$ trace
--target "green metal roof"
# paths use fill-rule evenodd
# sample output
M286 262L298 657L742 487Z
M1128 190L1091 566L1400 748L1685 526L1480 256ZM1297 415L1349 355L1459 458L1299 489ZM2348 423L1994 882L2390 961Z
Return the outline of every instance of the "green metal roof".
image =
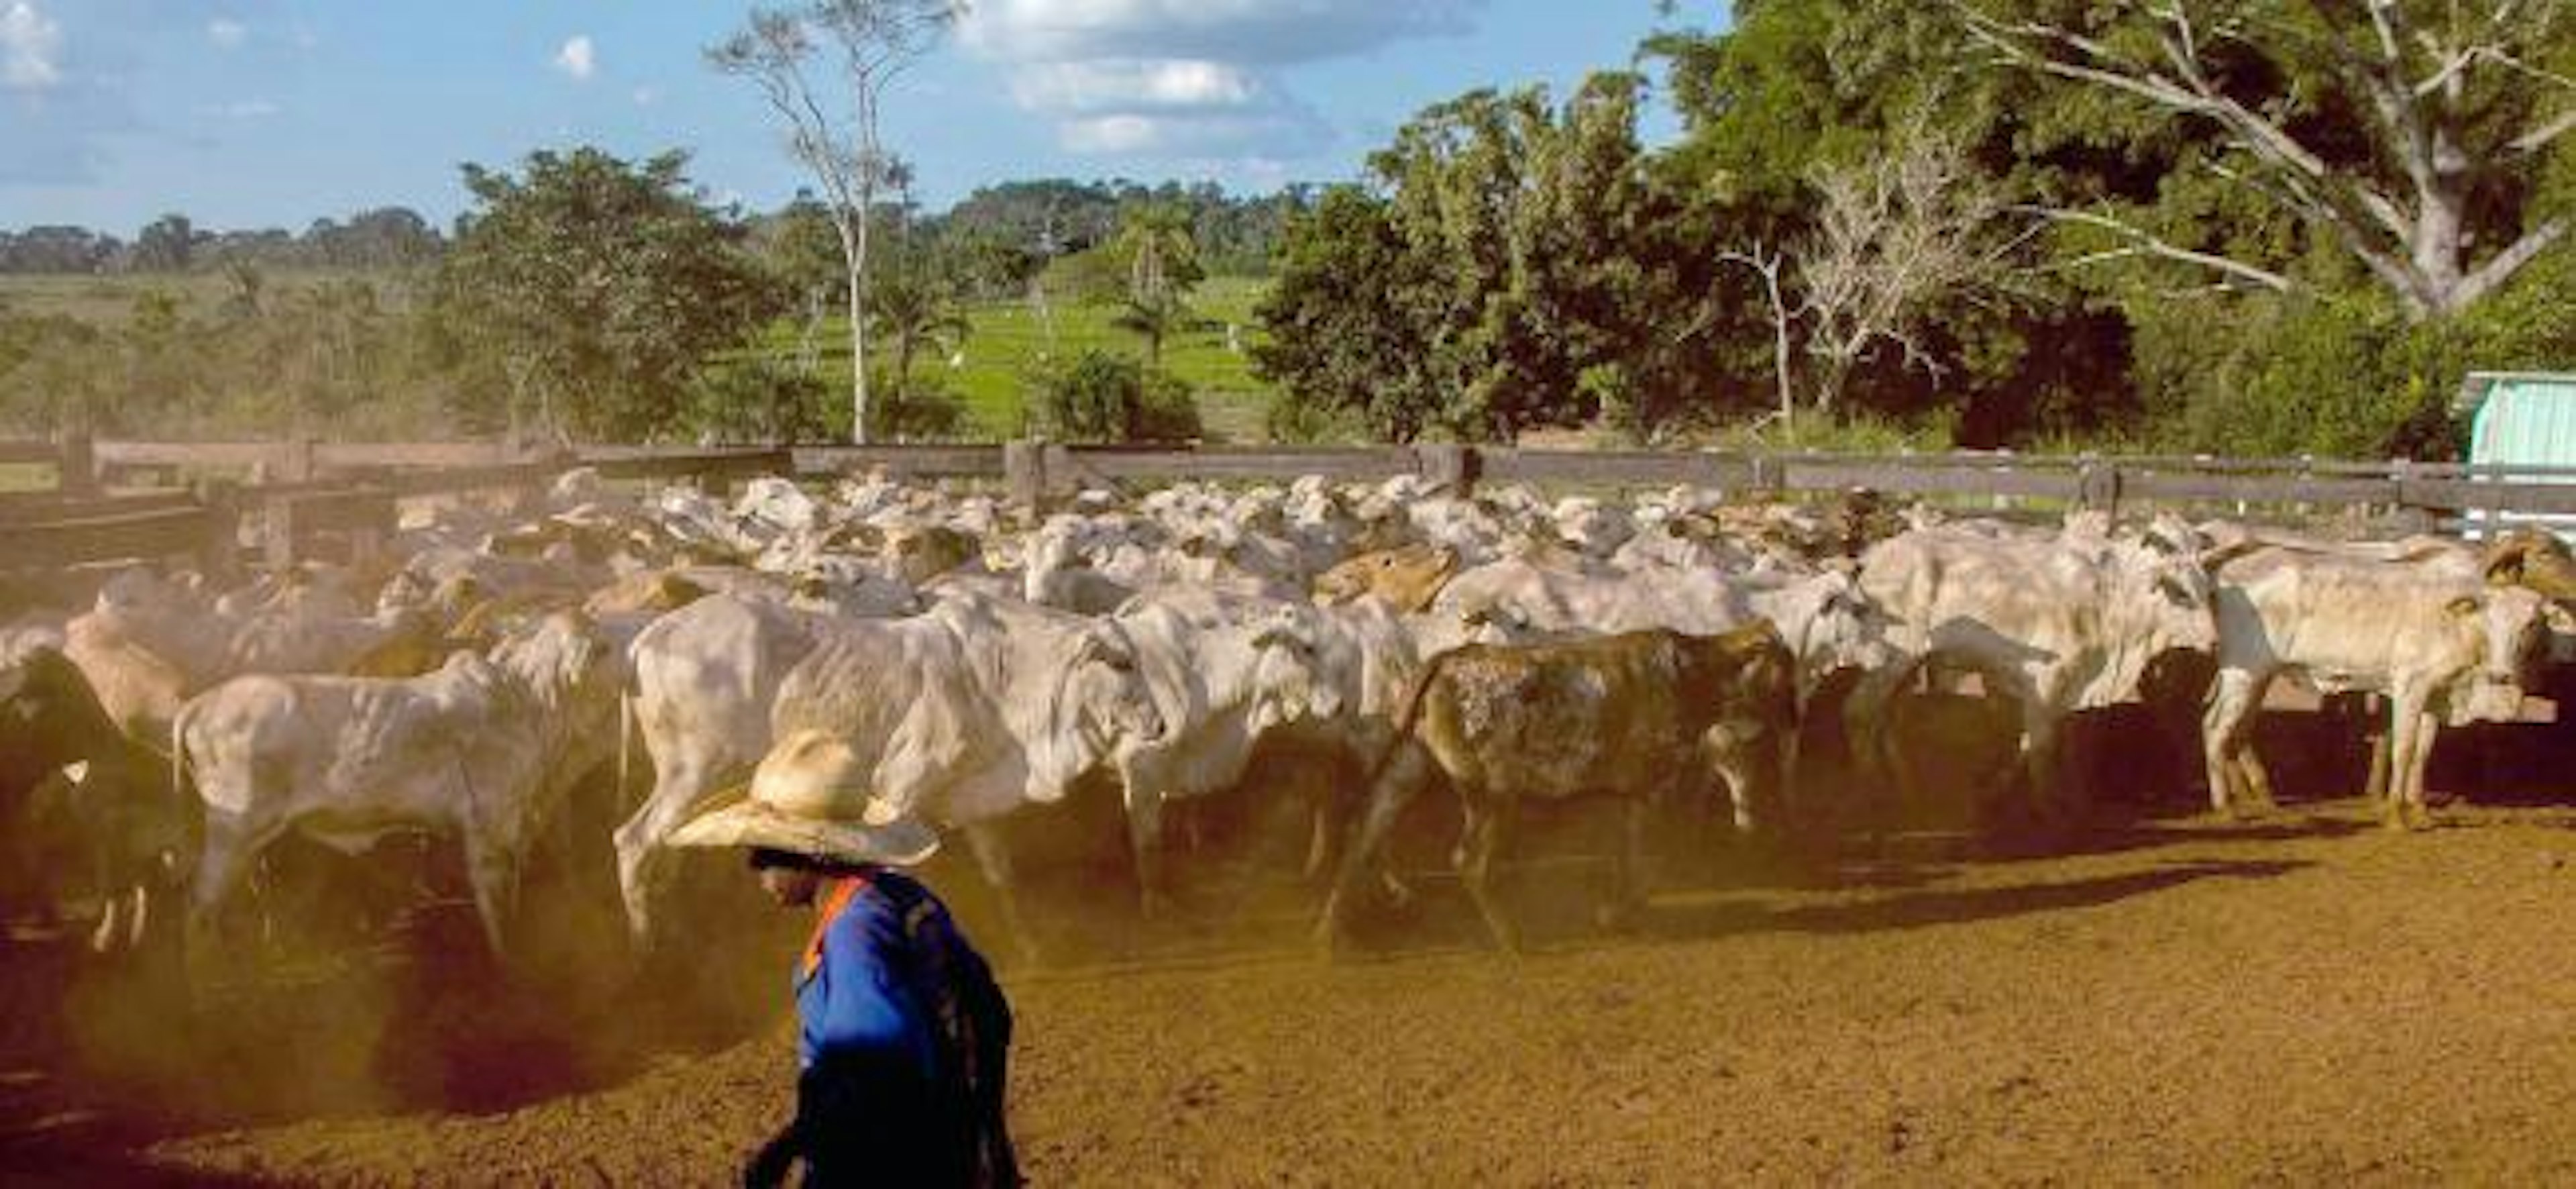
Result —
M2461 405L2474 408L2468 453L2471 464L2576 465L2576 374L2520 373L2472 373L2463 387Z

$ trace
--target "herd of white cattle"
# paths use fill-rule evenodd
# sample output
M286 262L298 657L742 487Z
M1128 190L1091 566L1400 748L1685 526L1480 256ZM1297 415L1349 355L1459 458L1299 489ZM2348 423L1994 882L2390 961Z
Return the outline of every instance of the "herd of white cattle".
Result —
M1119 781L1147 908L1163 896L1163 806L1241 786L1256 752L1318 766L1315 861L1339 847L1343 890L1375 860L1385 821L1438 760L1454 785L1470 749L1486 790L1510 798L1603 792L1618 759L1564 748L1677 696L1728 699L1727 716L1671 716L1706 754L1700 782L1732 793L1739 827L1761 827L1760 773L1795 764L1802 721L1837 714L1858 771L1902 789L1913 779L1890 724L1918 691L1967 674L2019 707L2028 788L2042 805L2058 794L2061 725L2069 714L2134 698L2149 661L2177 649L2211 655L2219 673L2205 703L2204 756L2213 808L2259 806L2270 784L2247 747L2251 715L2276 674L2388 697L2391 825L2422 823L2424 762L2437 727L2515 712L2568 579L2567 553L2549 538L2522 534L2485 548L2434 538L2348 544L2171 517L2120 527L2081 512L2048 529L1867 505L1738 505L1696 488L1620 500L1543 497L1512 486L1457 497L1412 480L1236 489L1185 483L1132 499L1091 492L1043 519L991 497L871 478L815 489L764 478L729 502L683 486L626 495L577 470L537 501L420 501L379 559L275 573L235 589L141 567L113 575L85 608L3 607L0 631L0 830L48 788L90 832L109 886L154 862L182 874L195 920L225 905L263 850L291 831L355 854L395 831L456 838L492 946L507 954L522 863L577 782L614 779L627 816L612 840L626 913L640 942L655 938L672 884L667 838L683 822L741 791L755 768L832 755L830 778L865 782L873 820L915 819L964 838L1009 905L1010 857L996 823L1103 770ZM1462 751L1422 702L1436 658L1478 657L1470 702L1511 695L1518 672L1574 710L1460 711L1494 724ZM1777 684L1673 685L1690 665L1598 643L1729 636L1788 658ZM139 926L141 891L110 897L101 942ZM1850 669L1863 675L1828 707L1818 692Z

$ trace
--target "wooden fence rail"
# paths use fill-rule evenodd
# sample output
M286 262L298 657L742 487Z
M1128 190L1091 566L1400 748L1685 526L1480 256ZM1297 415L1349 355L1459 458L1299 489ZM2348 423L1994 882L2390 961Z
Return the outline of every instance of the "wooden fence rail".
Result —
M2051 456L1985 452L1869 456L1626 451L1557 451L1433 444L1355 448L1091 446L1038 442L955 445L745 447L721 449L601 446L534 454L487 443L160 442L96 441L70 434L55 442L0 441L0 463L54 465L56 488L0 495L0 569L49 567L130 557L187 553L214 567L235 564L244 518L256 518L265 561L287 565L318 535L329 534L364 552L393 531L399 499L480 490L534 492L574 466L594 467L605 479L694 479L718 485L771 473L815 477L879 473L901 480L998 480L1012 498L1037 506L1086 490L1187 479L1285 483L1309 474L1344 483L1410 475L1459 491L1481 483L1575 484L1599 487L1703 486L1761 498L1867 489L1902 495L2045 500L2116 511L2139 502L2381 506L2428 530L2470 513L2576 515L2576 468L2183 456ZM93 496L98 480L147 475L174 481L182 471L260 474L259 483L202 483L199 490Z

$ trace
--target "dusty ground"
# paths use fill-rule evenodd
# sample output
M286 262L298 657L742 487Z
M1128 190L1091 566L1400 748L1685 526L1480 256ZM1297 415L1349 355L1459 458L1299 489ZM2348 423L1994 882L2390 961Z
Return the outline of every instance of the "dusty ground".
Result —
M1630 1183L2064 1181L2576 1181L2576 810L2527 794L2522 808L2450 808L2443 828L2411 837L2379 831L2355 801L2311 802L2251 825L2178 817L2098 824L2070 853L2020 860L1931 833L1805 865L1722 857L1673 863L1638 935L1604 938L1584 923L1600 823L1573 816L1535 830L1512 886L1539 951L1515 962L1488 951L1453 883L1425 878L1420 902L1367 920L1359 958L1327 966L1304 948L1308 899L1288 888L1195 898L1186 921L1144 930L1102 908L1080 929L1058 922L1056 967L1005 979L1021 1017L1011 1096L1024 1162L1038 1183ZM529 1061L551 1073L491 1100L422 1110L418 1096L271 1105L248 1120L218 1110L143 1124L74 1111L0 1129L0 1181L52 1173L77 1182L166 1177L377 1183L720 1183L783 1110L791 1048L776 1016L744 1040L696 1051L592 1045L586 1062L533 1026ZM204 1077L259 1080L293 1050L232 1051ZM0 1083L0 1123L32 1112L34 1090Z

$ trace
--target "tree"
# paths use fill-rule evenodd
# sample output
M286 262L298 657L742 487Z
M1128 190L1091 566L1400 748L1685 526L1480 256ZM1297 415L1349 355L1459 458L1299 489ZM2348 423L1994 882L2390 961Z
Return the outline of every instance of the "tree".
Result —
M511 391L510 416L533 412L543 430L562 441L575 434L613 438L646 434L675 423L687 379L710 353L738 342L776 303L755 265L739 246L744 229L703 203L685 177L686 153L670 151L633 164L585 146L564 155L545 150L528 156L523 177L465 165L463 179L477 201L437 276L435 298L443 323L501 360Z
M705 52L718 70L752 79L788 128L791 151L821 185L842 250L852 354L852 437L857 442L868 442L867 297L870 222L878 193L895 181L896 167L881 138L880 117L887 88L913 62L929 50L959 16L959 0L820 0L789 10L754 7L745 28ZM838 53L832 68L846 89L847 114L835 117L810 64L825 53Z
M2111 98L2171 123L2208 131L2209 148L2188 166L2293 218L2358 265L2415 321L2450 319L2482 300L2568 233L2571 217L2564 201L2544 201L2534 184L2542 160L2576 123L2576 11L2561 3L2505 0L2474 4L2425 0L2355 0L2334 4L2285 0L2168 0L2160 4L2079 7L2024 0L1951 0L1970 34L2002 63ZM2060 204L2051 216L2110 238L2091 260L2149 257L2181 262L2280 293L2312 287L2287 267L2243 251L2193 246L2117 209Z
M2007 291L2015 271L2012 256L2028 236L2005 235L2006 203L1998 189L1976 174L1959 141L1931 126L1928 111L1908 122L1897 143L1861 162L1814 170L1815 226L1795 251L1789 287L1797 296L1794 305L1783 296L1782 255L1759 246L1727 255L1760 273L1774 323L1775 362L1782 419L1788 419L1794 404L1790 346L1794 331L1810 364L1809 405L1820 414L1836 411L1854 368L1875 348L1889 345L1901 351L1904 365L1938 375L1943 366L1924 341L1923 330L1945 304L1984 300Z
M1673 284L1668 196L1657 191L1634 130L1641 79L1625 73L1593 75L1560 107L1537 87L1505 94L1482 89L1424 110L1369 160L1372 175L1388 196L1329 191L1309 216L1292 218L1275 291L1262 310L1273 344L1256 355L1257 365L1296 399L1361 414L1377 431L1404 438L1434 427L1461 438L1508 440L1526 427L1586 422L1614 404L1649 405L1671 374L1672 334L1656 322L1691 299Z
M140 230L135 247L132 266L136 271L159 272L186 271L192 263L197 235L191 222L184 214L165 214Z
M1352 413L1380 440L1409 441L1420 435L1443 401L1414 331L1413 294L1428 283L1427 262L1412 256L1392 225L1387 202L1354 185L1328 188L1305 213L1292 217L1284 236L1277 282L1254 312L1270 333L1250 350L1255 373L1282 388L1280 415L1299 408Z
M1168 335L1184 327L1189 316L1186 293L1203 278L1188 212L1174 203L1152 202L1130 207L1115 247L1128 260L1123 309L1115 323L1140 335L1145 341L1147 366L1160 367L1162 345Z
M887 406L897 406L913 392L912 369L916 354L924 347L952 349L963 342L971 327L957 303L953 286L939 271L929 251L907 244L870 290L871 311L880 332L893 339L895 391Z

